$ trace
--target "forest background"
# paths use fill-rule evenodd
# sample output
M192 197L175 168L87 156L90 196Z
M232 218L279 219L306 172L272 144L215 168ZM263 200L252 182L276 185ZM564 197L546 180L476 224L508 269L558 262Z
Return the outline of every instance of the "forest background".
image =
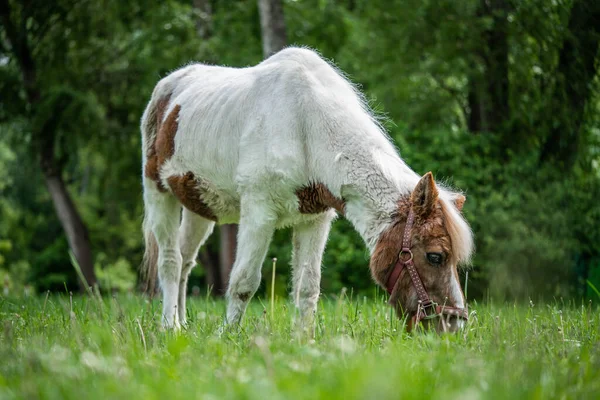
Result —
M589 298L600 288L600 84L599 72L600 2L577 0L258 0L161 0L0 0L0 282L4 295L77 289L78 281L73 264L78 264L88 282L106 291L136 291L137 269L142 257L140 117L158 80L177 68L194 61L239 67L254 65L273 49L286 45L310 46L340 67L364 92L408 164L420 174L432 170L437 178L467 193L464 213L475 232L477 251L468 273L468 298L522 299ZM323 294L337 294L344 288L369 297L376 293L368 271L368 253L349 223L341 218L334 224L323 262ZM197 267L190 278L190 291L222 295L235 250L235 227L218 228L200 254ZM271 277L271 257L278 257L276 292L283 297L288 287L291 231L277 232L262 274Z

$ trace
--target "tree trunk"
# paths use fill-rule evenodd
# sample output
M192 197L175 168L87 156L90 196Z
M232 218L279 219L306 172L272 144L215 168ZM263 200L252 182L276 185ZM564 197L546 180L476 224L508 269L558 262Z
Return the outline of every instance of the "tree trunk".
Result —
M196 29L198 36L204 39L209 39L212 35L212 6L210 0L193 0L193 8L195 12L196 20Z
M205 269L206 275L206 284L209 289L212 296L220 296L223 291L223 287L225 286L221 277L219 266L215 259L218 259L218 257L214 257L208 250L204 245L200 250L198 257L202 265Z
M497 132L501 134L505 132L510 117L509 100L509 59L508 54L509 50L508 43L509 30L508 21L508 15L510 10L506 0L490 0L487 7L487 12L493 19L493 29L487 32L485 39L487 46L485 61L488 79L486 79L489 102L486 112L490 131Z
M482 0L478 14L480 18L486 17L491 19L493 23L491 28L483 32L480 49L478 53L483 62L484 69L482 74L474 73L471 77L468 98L470 112L468 118L468 127L470 131L475 133L484 132L491 132L501 135L505 134L506 123L510 118L509 100L508 55L508 14L510 10L506 0Z
M220 226L220 278L223 285L220 289L217 295L224 295L229 281L229 277L235 260L237 241L238 226L233 224L228 224Z
M476 80L472 78L469 83L468 104L469 109L468 120L467 122L469 131L473 133L479 133L487 130L487 123L485 120L484 106L481 92Z
M260 16L262 39L263 54L264 58L268 58L271 55L284 48L287 42L285 21L284 19L283 4L281 0L258 0L258 4Z
M52 199L56 213L66 235L70 248L73 253L86 282L80 282L80 287L86 290L90 286L94 287L97 283L92 256L91 245L87 229L76 208L67 190L65 183L60 175L44 172L45 182Z
M85 291L90 287L94 287L97 283L88 231L68 191L62 176L62 163L55 158L54 149L56 127L56 120L51 118L46 123L42 129L36 133L36 144L40 161L40 166L58 218L65 233L70 248L86 282L79 281L81 289ZM56 107L61 108L60 101Z
M581 140L581 129L586 107L592 95L593 80L597 74L596 56L599 50L600 26L600 3L580 0L574 2L568 27L568 33L560 53L555 86L552 96L549 113L540 117L550 121L549 127L550 133L543 144L540 159L540 163L553 162L570 170L576 161Z

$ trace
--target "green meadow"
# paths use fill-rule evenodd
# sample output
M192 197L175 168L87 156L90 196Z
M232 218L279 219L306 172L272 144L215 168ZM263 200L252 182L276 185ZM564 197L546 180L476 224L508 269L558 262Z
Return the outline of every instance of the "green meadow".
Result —
M273 313L269 300L254 299L239 330L219 334L226 303L208 298L192 298L188 304L189 326L177 334L160 329L160 302L136 296L73 297L66 295L20 299L0 298L0 399L11 399L361 399L591 399L600 398L600 313L593 303L511 304L470 304L470 320L461 334L438 336L426 333L407 334L382 297L376 300L347 296L323 298L320 304L315 340L295 334L293 327L294 308L284 300L275 301Z

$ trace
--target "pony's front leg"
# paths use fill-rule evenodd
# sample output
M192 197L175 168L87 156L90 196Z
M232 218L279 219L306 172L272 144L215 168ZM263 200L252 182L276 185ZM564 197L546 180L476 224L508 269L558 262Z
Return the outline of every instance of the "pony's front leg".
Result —
M293 287L292 296L299 315L295 324L297 329L314 337L315 331L315 324L314 319L320 294L321 262L332 220L335 218L335 212L331 210L320 215L315 220L296 225L293 230L293 252L292 256L293 276Z
M228 304L227 309L227 325L238 325L245 312L248 303L260 285L262 264L266 255L275 228L276 216L269 202L262 198L243 197L241 201L241 210L236 257L230 278L227 293Z

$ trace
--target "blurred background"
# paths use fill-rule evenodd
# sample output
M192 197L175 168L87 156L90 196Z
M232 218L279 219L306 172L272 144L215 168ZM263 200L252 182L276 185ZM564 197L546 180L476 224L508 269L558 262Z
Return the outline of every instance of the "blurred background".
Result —
M600 1L568 0L109 0L0 0L0 287L5 297L81 288L73 265L75 260L88 282L107 292L137 291L137 268L143 254L141 228L142 213L140 117L158 80L177 68L193 61L239 67L252 65L286 45L308 45L338 65L364 91L372 107L387 118L386 126L406 162L418 173L433 171L437 179L467 192L464 212L475 233L477 252L469 271L468 298L502 300L598 297L600 285ZM344 288L368 297L377 293L369 274L367 250L348 222L341 218L334 225L324 258L322 290L325 295L339 294ZM190 280L190 292L222 296L235 250L235 225L218 228L200 254ZM276 292L283 297L288 290L291 231L278 231L265 262L261 290L270 289L271 257L278 257Z

